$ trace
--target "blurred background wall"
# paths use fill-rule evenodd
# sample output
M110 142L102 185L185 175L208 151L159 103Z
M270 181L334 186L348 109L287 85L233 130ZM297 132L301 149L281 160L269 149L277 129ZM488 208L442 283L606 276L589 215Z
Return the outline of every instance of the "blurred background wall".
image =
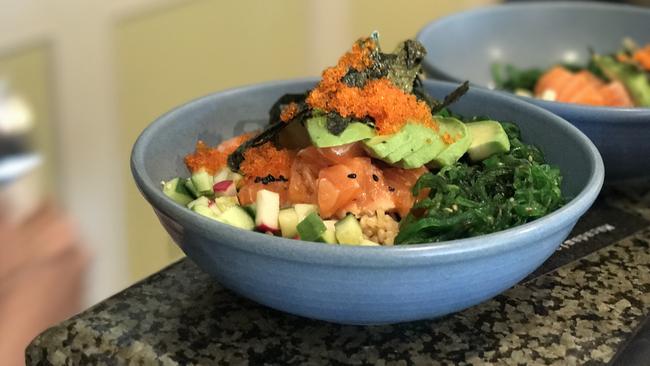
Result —
M7 86L8 93L21 95L33 113L34 127L31 138L34 148L45 157L43 189L70 214L78 226L82 240L93 253L86 287L85 304L94 303L170 263L181 255L159 226L153 214L132 183L128 161L131 146L142 129L156 117L182 102L212 92L239 85L274 79L317 75L323 67L333 64L353 40L374 30L380 31L384 48L391 49L398 41L414 36L418 28L436 17L492 2L484 0L394 2L389 0L327 1L309 0L239 1L201 0L184 1L168 0L59 0L46 2L35 0L0 0L0 78Z

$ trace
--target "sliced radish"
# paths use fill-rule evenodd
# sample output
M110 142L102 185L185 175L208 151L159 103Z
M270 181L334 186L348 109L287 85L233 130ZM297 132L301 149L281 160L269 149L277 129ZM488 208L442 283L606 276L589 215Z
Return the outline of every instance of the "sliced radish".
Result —
M279 229L278 219L280 207L280 198L278 193L266 190L261 190L257 192L256 203L256 213L255 222L257 229L263 232L270 231L277 232Z
M236 196L237 194L236 185L234 181L230 180L225 180L213 184L213 190L217 197L228 196Z

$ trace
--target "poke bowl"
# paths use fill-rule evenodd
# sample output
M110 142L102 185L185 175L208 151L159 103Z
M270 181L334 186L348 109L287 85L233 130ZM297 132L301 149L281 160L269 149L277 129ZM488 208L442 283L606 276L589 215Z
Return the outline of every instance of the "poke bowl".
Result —
M593 55L606 54L620 50L625 40L631 40L640 45L650 44L650 34L647 30L650 23L650 10L638 7L587 2L548 2L544 3L516 4L488 7L460 13L431 22L421 29L417 37L427 48L435 51L426 56L423 62L424 71L430 77L450 81L470 80L474 85L491 89L496 87L494 70L495 66L507 65L523 71L538 68L544 72L559 64L586 65L593 59ZM517 97L546 109L564 118L577 127L591 139L601 153L605 166L607 183L635 179L647 179L650 175L650 149L645 141L650 140L650 108L646 106L631 107L597 106L551 100L556 98L554 94L547 100L521 95Z
M591 205L599 193L604 177L602 161L596 148L581 132L561 118L543 109L509 96L480 89L472 89L452 107L455 113L467 115L488 115L496 119L518 122L523 139L541 148L550 163L557 166L563 172L562 191L568 200L562 207L537 220L495 233L463 239L411 245L379 246L336 245L284 238L240 229L195 213L169 199L160 188L160 181L188 174L182 157L190 152L198 138L214 143L267 123L269 106L285 93L301 93L315 86L316 78L265 83L223 91L190 102L160 117L144 130L132 148L131 169L137 186L158 217L163 227L189 258L226 288L266 306L301 316L344 324L383 324L439 317L485 301L515 284L543 263L567 236L578 219ZM442 98L456 88L455 84L436 81L424 81L423 88L435 98Z

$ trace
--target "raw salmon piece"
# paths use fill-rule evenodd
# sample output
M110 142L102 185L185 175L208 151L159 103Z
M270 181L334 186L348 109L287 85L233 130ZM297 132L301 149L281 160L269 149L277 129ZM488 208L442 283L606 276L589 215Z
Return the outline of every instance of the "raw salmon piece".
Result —
M359 196L362 192L361 186L356 178L356 171L347 165L343 164L339 164L320 170L318 177L318 200L319 212L323 218L328 218L333 216L339 208L346 205Z
M318 152L329 162L332 164L337 164L344 163L352 158L359 157L363 157L367 156L367 155L360 142L353 143L337 146L325 148L317 148Z
M278 193L280 196L280 206L285 207L291 205L288 198L289 186L288 182L271 182L267 184L250 182L252 183L246 183L238 190L238 198L241 205L247 205L255 203L258 191L264 189Z
M339 217L343 217L349 212L358 215L372 215L379 211L385 212L395 210L395 205L385 180L382 169L375 164L371 159L365 157L352 159L345 164L350 167L356 175L356 179L362 188L360 193L348 204L339 208L335 216Z
M421 175L427 172L427 169L423 167L416 169L403 169L395 167L391 167L384 170L384 176L392 196L396 211L403 217L408 214L415 201L415 197L413 195L411 190Z
M288 191L288 198L291 203L308 203L317 204L317 182L320 170L328 166L329 164L315 147L311 146L299 151L292 165L291 174Z

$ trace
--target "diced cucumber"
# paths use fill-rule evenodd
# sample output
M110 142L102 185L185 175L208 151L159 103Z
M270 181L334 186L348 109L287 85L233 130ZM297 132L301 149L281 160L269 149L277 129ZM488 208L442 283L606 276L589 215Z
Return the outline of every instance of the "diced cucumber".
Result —
M224 211L219 217L219 220L230 225L243 229L248 230L253 230L255 226L253 219L244 209L239 206L231 206Z
M163 184L163 193L176 202L182 205L186 205L193 200L192 199L191 195L184 186L181 182L181 178L175 178Z
M186 188L191 194L194 198L198 198L200 195L200 194L196 189L193 183L192 182L191 178L186 178L184 184Z
M325 232L321 235L321 240L325 242L326 243L332 244L336 244L337 242L336 236L335 231L336 233L335 225L337 221L335 220L324 220L323 222L326 228Z
M197 192L203 195L213 195L213 178L208 172L204 170L200 170L193 173L191 177L192 182Z
M229 174L230 176L231 171L229 168L225 167L221 169L215 174L215 175L213 179L213 183L216 183L227 180L230 180Z
M207 197L203 196L201 196L196 199L188 203L187 206L189 209L193 209L193 207L197 206L201 206L208 207L211 201Z
M294 208L288 208L280 210L278 217L279 224L282 236L288 238L292 238L296 236L298 232L297 233L298 218L297 214Z
M213 219L217 221L222 221L218 215L214 213L214 211L207 206L201 205L196 205L192 206L191 210L203 216Z
M307 241L320 241L322 234L326 231L326 227L322 220L316 212L312 212L303 220L297 225L297 230L301 239Z
M298 217L298 221L300 222L304 220L309 214L314 213L318 213L318 206L313 204L296 204L293 206L296 211Z
M379 246L381 245L377 243L368 239L365 239L365 237L359 245L364 246Z
M222 197L217 197L214 202L219 209L219 210L224 211L233 206L238 206L239 202L237 196L226 196Z
M361 244L364 240L361 226L357 220L353 215L347 215L345 218L336 223L335 227L336 229L336 237L337 241L341 244Z
M253 203L249 205L242 206L243 209L246 210L251 217L255 217L256 215L256 205L257 204Z

